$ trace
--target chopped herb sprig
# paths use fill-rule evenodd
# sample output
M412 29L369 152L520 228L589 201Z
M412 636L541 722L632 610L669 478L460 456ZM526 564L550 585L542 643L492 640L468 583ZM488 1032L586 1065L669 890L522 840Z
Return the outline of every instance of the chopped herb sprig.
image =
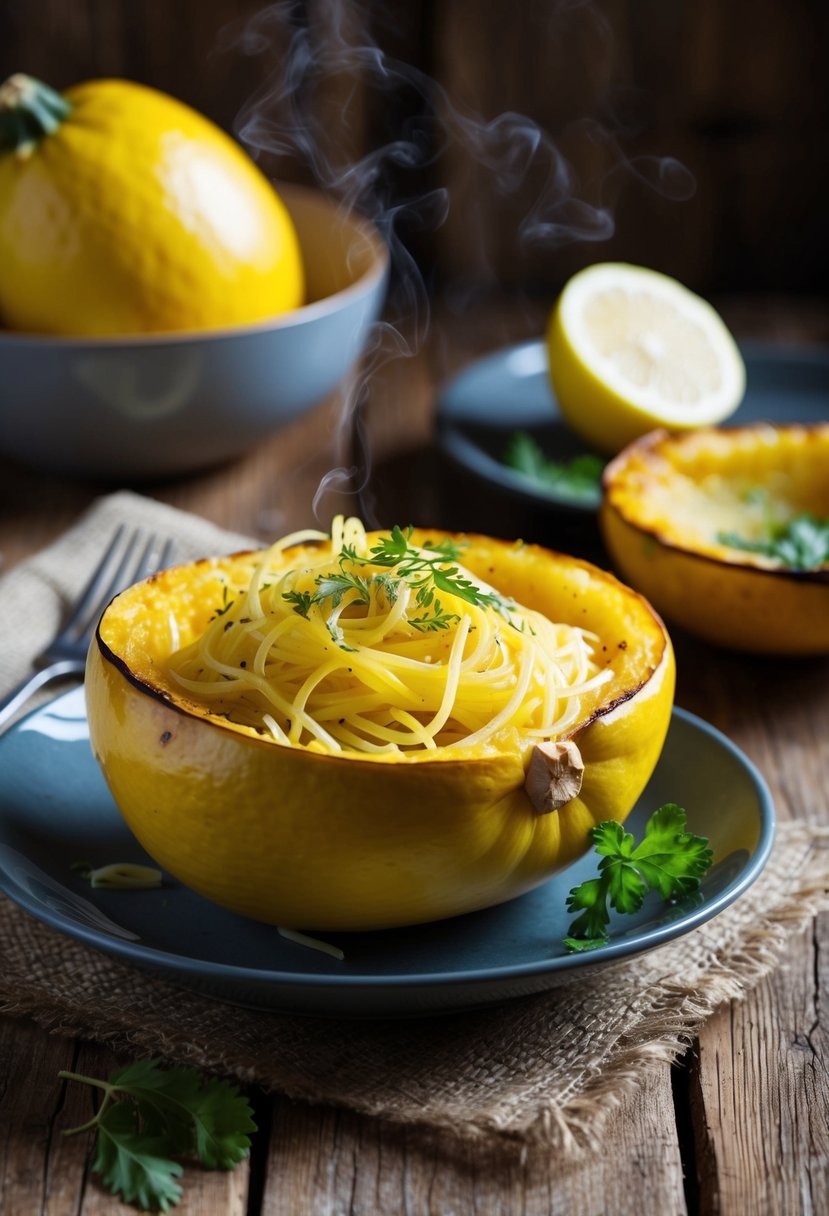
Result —
M746 552L755 553L779 562L785 567L795 570L813 570L829 563L829 518L820 519L805 511L793 517L784 523L769 525L767 535L757 539L749 539L734 532L719 532L717 539L721 544Z
M601 479L605 462L598 455L585 453L564 461L554 461L547 458L534 438L526 432L520 431L512 435L504 456L504 463L520 474L546 487L585 501L597 500L600 492Z
M447 610L439 597L439 593L452 595L470 604L494 610L510 624L520 629L520 623L513 618L514 601L479 585L466 577L457 564L463 547L449 537L438 542L426 541L421 548L411 544L413 529L395 525L389 534L378 537L365 556L359 553L351 546L344 546L337 558L338 569L318 576L315 581L315 592L289 590L282 595L299 615L308 618L313 607L317 606L326 617L326 623L333 640L344 649L348 649L336 619L337 612L347 595L349 604L370 605L372 592L392 605L399 596L401 584L406 583L412 592L420 615L409 617L409 624L421 632L431 632L447 629L459 619L458 614Z
M642 842L636 844L634 837L615 821L605 821L595 826L590 834L596 850L602 859L599 864L599 876L584 882L570 891L567 903L568 912L578 913L563 944L571 951L588 951L607 944L611 908L620 913L635 913L640 909L648 890L657 890L666 901L685 897L698 890L701 880L711 865L713 854L706 838L686 832L686 812L679 806L668 802L649 817Z

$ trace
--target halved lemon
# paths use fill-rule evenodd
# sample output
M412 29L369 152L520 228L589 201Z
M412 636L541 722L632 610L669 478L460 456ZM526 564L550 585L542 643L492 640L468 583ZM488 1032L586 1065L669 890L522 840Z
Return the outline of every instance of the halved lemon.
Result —
M547 335L551 383L567 424L594 448L612 455L647 432L657 428L685 431L722 422L737 409L745 392L745 368L739 349L721 317L709 303L666 275L645 268L619 263L602 263L583 269L567 283L551 316Z

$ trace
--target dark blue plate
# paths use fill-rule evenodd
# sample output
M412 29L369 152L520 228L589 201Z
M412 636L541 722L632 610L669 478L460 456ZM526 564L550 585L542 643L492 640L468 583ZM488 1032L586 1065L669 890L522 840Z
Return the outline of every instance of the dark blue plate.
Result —
M657 946L710 919L737 898L759 876L772 846L774 817L770 794L758 771L726 737L699 719L675 710L662 758L628 825L638 835L651 811L666 801L684 804L691 829L709 837L716 859L696 898L684 905L669 906L650 897L639 914L614 922L609 945L587 954L567 954L561 943L570 922L564 903L570 888L595 873L596 856L584 858L527 895L490 910L397 931L329 935L346 952L343 962L283 939L277 929L234 915L208 902L166 875L161 889L145 891L94 890L72 867L73 863L150 862L119 816L90 749L82 688L63 695L16 724L0 740L0 889L28 912L62 932L179 985L198 989L219 999L267 1009L331 1016L392 1016L442 1012L496 1002L554 987L581 972Z
M549 460L566 461L587 451L583 442L569 430L561 417L549 383L545 343L534 341L498 351L471 364L445 386L439 397L437 409L438 445L444 457L472 483L467 491L471 516L497 494L500 509L512 519L522 513L533 520L537 533L541 521L572 526L594 516L599 500L598 488L593 496L578 498L528 478L502 463L511 436L518 430L531 434ZM829 352L825 349L787 349L752 343L741 346L747 369L747 390L741 406L725 425L741 425L758 421L812 423L829 419ZM485 527L453 518L453 526L488 532L493 526L487 518ZM503 531L511 534L509 521Z

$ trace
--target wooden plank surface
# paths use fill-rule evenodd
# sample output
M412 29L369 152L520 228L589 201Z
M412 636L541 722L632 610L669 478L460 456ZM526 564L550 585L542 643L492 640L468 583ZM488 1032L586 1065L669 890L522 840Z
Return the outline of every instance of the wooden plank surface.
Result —
M829 1210L829 1087L826 1030L828 924L825 916L789 950L785 966L743 1004L727 1008L709 1022L672 1080L667 1068L644 1084L608 1123L601 1154L565 1166L548 1153L502 1158L472 1147L454 1156L414 1134L350 1114L257 1096L261 1128L250 1164L226 1176L187 1170L184 1211L202 1216L405 1213L526 1213L530 1216L720 1212L737 1216L750 1212L809 1213ZM86 1144L60 1136L62 1129L82 1120L89 1096L57 1084L57 1071L73 1064L103 1075L118 1062L100 1048L48 1036L24 1020L0 1019L0 1210L14 1216L92 1216L121 1210L89 1176ZM746 750L770 780L781 815L827 822L828 664L757 662L718 653L678 635L679 703L713 721ZM378 487L377 506L388 522L396 501L437 512L440 500L428 483L435 385L449 372L483 350L539 332L541 310L491 307L468 316L445 314L428 347L414 360L388 365L376 375L364 414L372 434L372 478ZM324 473L349 454L334 443L340 407L336 400L233 465L143 488L145 492L262 538L308 521L309 503ZM40 546L69 524L104 486L49 479L0 461L0 549L8 565ZM769 332L824 333L825 317L808 309L801 329L792 311L762 305L761 315L776 318ZM758 313L742 309L748 328Z
M0 1118L0 1210L7 1216L127 1216L136 1208L118 1201L90 1175L90 1135L65 1136L64 1131L84 1124L94 1113L91 1088L80 1084L62 1082L57 1075L63 1069L94 1077L107 1077L120 1062L102 1047L45 1035L25 1020L0 1019L0 1078L2 1082L2 1114ZM250 1165L246 1162L232 1172L210 1172L188 1167L181 1180L186 1194L176 1210L183 1216L246 1216Z
M822 914L808 931L791 942L783 968L758 988L750 1001L721 1010L704 1028L693 1056L689 1092L702 1211L739 1215L743 1213L801 1213L805 1216L819 1216L829 1210L829 1008L829 918Z
M600 1216L612 1212L636 1212L644 1216L680 1216L686 1212L668 1066L653 1083L622 1105L610 1122L606 1138L607 1150L564 1167L545 1149L524 1154L517 1148L494 1154L491 1148L472 1145L448 1153L445 1144L430 1142L413 1130L395 1128L342 1111L321 1111L280 1100L275 1105L266 1174L281 1183L268 1188L261 1216L353 1216L357 1213L402 1213L413 1216L484 1213L488 1216L570 1216Z

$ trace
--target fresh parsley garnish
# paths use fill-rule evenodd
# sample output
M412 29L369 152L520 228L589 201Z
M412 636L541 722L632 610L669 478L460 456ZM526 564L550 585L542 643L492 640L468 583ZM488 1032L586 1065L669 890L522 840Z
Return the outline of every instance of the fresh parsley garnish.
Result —
M70 1135L94 1129L98 1132L93 1167L113 1194L121 1194L126 1202L136 1204L144 1211L166 1211L180 1201L183 1191L177 1180L183 1173L179 1158L195 1157L205 1169L231 1169L249 1154L251 1132L256 1130L249 1103L236 1087L220 1079L203 1080L195 1070L187 1068L161 1068L156 1060L136 1061L113 1073L107 1081L62 1070L58 1075L63 1079L85 1083L104 1092L96 1114L86 1123L64 1133Z
M284 599L293 606L293 610L299 615L308 619L310 611L314 598L310 593L306 592L289 591L282 594Z
M341 569L339 573L319 576L316 580L317 591L314 598L318 603L329 599L333 608L337 608L346 594L351 591L355 592L351 602L368 605L370 601L370 589L369 580L346 570L341 563Z
M547 459L534 437L520 430L511 437L504 458L504 463L524 476L551 488L578 498L589 500L597 499L600 491L601 479L605 463L600 456L592 454L581 454L567 461L554 461Z
M780 562L784 566L796 570L810 570L819 568L829 562L829 518L819 519L809 513L803 512L782 523L769 525L767 536L753 541L733 532L719 532L717 538L719 542L732 548L761 555Z
M620 913L634 913L640 909L648 890L657 890L666 901L684 897L698 890L701 879L711 865L713 855L706 838L686 832L686 811L669 802L656 810L648 820L642 841L637 845L633 836L615 821L602 822L594 827L590 834L596 850L602 858L599 864L599 877L584 882L570 891L567 902L567 911L579 914L570 926L564 943L569 951L587 951L608 943L609 907Z
M422 632L437 631L449 628L450 624L459 619L458 614L446 612L439 599L429 600L430 613L421 617L409 617L409 624Z
M421 548L411 545L412 527L404 529L395 525L389 534L378 537L365 556L345 544L337 556L338 569L316 577L314 592L287 591L282 596L299 615L307 618L315 605L325 616L327 629L335 643L343 649L349 649L335 615L348 596L347 604L370 605L372 591L392 606L399 596L401 583L406 583L413 592L419 614L409 618L409 624L423 632L446 630L460 617L443 606L438 593L449 594L473 605L492 608L510 624L520 628L513 617L514 601L480 586L462 574L457 564L463 547L450 538L435 542L427 540Z

